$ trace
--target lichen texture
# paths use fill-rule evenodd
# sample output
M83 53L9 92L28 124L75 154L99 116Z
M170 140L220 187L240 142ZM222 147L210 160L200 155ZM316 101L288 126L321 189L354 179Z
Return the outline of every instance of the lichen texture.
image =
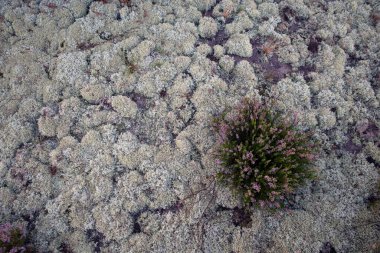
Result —
M377 211L371 207L379 201L380 127L380 66L380 4L375 0L0 0L0 224L17 224L26 229L27 240L37 252L79 252L83 253L116 252L146 253L173 252L193 253L269 252L376 252L380 236ZM259 125L274 133L258 134L263 138L274 138L270 143L250 144L252 155L242 150L237 157L240 163L246 163L251 196L247 187L238 198L229 187L215 182L215 174L222 171L214 161L220 145L211 119L237 106L244 99L264 102L272 98L270 111L280 114L279 122L297 117L297 127L288 131L297 135L313 131L312 140L321 147L311 165L317 177L296 188L305 174L301 168L309 157L304 145L282 148L274 127L280 123L261 120ZM260 202L266 206L282 204L285 208L260 208ZM255 163L259 166L259 174L255 177ZM259 206L248 206L254 198ZM254 156L266 151L258 161Z

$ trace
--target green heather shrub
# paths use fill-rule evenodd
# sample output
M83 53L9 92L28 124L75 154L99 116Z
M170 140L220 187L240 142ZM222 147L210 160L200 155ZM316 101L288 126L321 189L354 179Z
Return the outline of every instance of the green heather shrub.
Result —
M313 178L314 173L311 167L315 157L316 145L311 142L311 133L303 132L297 129L297 119L290 119L274 112L270 107L271 103L261 103L256 100L244 99L237 107L226 111L214 121L214 127L218 134L218 147L216 151L216 161L218 168L216 178L221 182L231 187L234 192L242 197L243 203L247 206L258 205L262 207L276 208L284 206L286 196L307 179Z
M28 245L26 245L26 235L25 228L24 230L21 226L13 225L9 224L11 223L6 223L4 224L0 224L0 253L24 253L33 252L32 248Z

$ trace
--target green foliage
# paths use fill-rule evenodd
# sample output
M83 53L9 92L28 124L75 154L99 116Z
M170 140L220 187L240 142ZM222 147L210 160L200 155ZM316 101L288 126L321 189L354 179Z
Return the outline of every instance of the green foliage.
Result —
M15 226L8 223L4 223L6 224L0 224L0 253L17 253L21 252L25 253L29 252L33 252L33 251L30 246L26 246L26 237L25 230L20 226Z
M311 133L300 132L296 127L297 123L295 119L291 121L272 111L270 105L261 103L255 100L244 99L238 107L224 112L220 117L216 118L214 127L218 133L218 148L216 152L218 169L217 180L231 187L233 191L242 197L244 204L248 206L254 205L266 206L272 208L283 206L286 195L290 193L307 179L313 178L314 174L311 166L315 157L316 146L310 141Z

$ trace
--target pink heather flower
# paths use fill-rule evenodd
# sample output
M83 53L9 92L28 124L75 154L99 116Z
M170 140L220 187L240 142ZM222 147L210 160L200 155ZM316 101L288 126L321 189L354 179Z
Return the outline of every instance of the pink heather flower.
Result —
M232 112L231 112L226 115L226 119L230 122L233 122L238 121L239 117L239 115L237 115Z
M0 225L0 239L3 243L7 243L10 242L10 236L12 228L11 224L10 223L7 223Z
M252 168L248 166L247 166L245 167L244 167L243 171L246 173L252 170Z
M298 122L298 112L294 112L293 116L294 116L293 120L293 124L296 125Z
M287 181L285 182L283 188L284 186L284 191L287 193L291 192L290 191L289 185Z
M9 252L10 253L21 253L25 252L26 248L24 247L16 247L12 248Z
M293 148L289 150L286 150L284 154L287 156L294 155L295 154L295 150Z
M269 187L272 189L276 188L276 184L272 183L273 182L268 182Z
M268 172L271 174L273 174L279 170L279 168L278 167L274 167Z
M265 175L264 178L267 182L271 182L272 180L272 178L267 175Z
M283 150L286 146L286 144L284 140L280 140L279 142L278 140L277 147L273 150L275 151L279 151Z
M259 200L259 204L262 209L265 205L265 202L261 200Z
M270 148L270 146L268 142L261 148L266 151ZM267 151L266 153L268 153Z
M278 131L278 129L274 127L275 128L271 128L270 130L270 134L273 134Z
M253 157L253 155L251 151L250 151L246 153L245 156L248 160L252 161Z
M259 184L256 182L255 181L252 185L252 188L258 192L260 192L261 188Z
M295 140L295 132L293 131L289 131L285 137L285 139L284 137L285 142L289 143Z
M7 231L9 231L12 227L13 226L9 223L4 223L6 224L1 224L0 227L0 232Z
M0 236L0 240L4 243L6 243L10 242L10 238L11 239L9 234L1 233Z
M229 131L229 128L227 124L226 123L222 123L220 126L219 131L220 138L224 141L226 139L228 131Z
M301 154L300 156L301 158L305 158L310 161L314 160L316 156L312 154L308 153L306 154Z

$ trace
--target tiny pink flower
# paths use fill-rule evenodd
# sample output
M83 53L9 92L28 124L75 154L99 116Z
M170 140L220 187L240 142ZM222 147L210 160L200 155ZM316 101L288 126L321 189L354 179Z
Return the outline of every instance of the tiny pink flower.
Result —
M273 174L279 170L279 168L277 167L272 168L269 172L271 174Z
M295 150L293 149L289 149L291 150L286 150L284 154L287 156L294 155L295 154Z
M219 129L219 134L222 140L225 140L227 136L227 134L229 130L229 128L227 124L223 123L222 123Z
M10 241L10 236L12 228L11 224L10 223L7 223L0 225L0 240L5 243L11 242Z
M252 168L247 166L245 167L244 167L243 171L246 173L252 170Z
M255 181L252 185L252 188L258 192L260 192L261 188L259 184L256 182Z
M10 238L11 239L9 234L1 233L0 234L0 241L4 242L2 243L6 243L10 242Z
M26 248L25 250L25 247L16 247L12 248L9 252L10 253L21 253L25 252Z
M310 160L310 161L314 160L316 156L312 154L306 154L306 159Z
M294 112L293 116L294 116L293 120L293 124L297 124L298 122L298 112Z
M246 153L246 157L247 159L252 161L253 157L253 155L251 151L250 151Z

